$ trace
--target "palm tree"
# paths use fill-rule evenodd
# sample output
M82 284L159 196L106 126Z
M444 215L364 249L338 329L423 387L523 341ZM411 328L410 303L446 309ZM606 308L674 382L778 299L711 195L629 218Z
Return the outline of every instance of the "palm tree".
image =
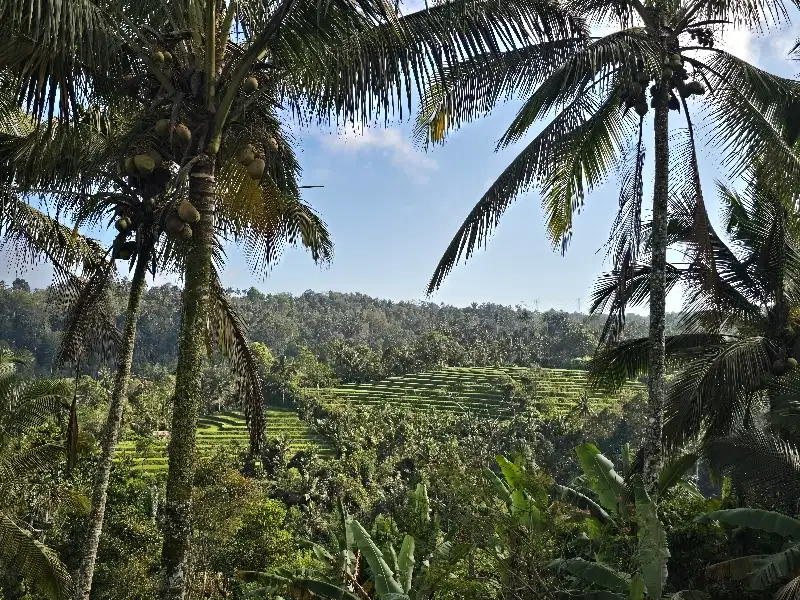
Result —
M594 22L617 25L615 31L586 43L570 39L528 46L460 62L432 87L423 103L417 133L426 144L443 141L447 131L488 112L501 100L523 95L525 102L497 145L502 149L521 139L534 124L554 110L556 114L492 184L466 218L443 255L429 283L428 293L435 291L462 257L468 258L487 239L512 200L536 184L541 190L547 233L553 245L565 251L572 234L573 219L590 191L604 181L616 165L622 165L622 192L611 247L620 286L625 287L631 266L638 262L645 154L644 117L654 108L653 133L654 177L649 283L650 310L649 377L650 424L646 444L645 480L651 490L661 457L662 410L665 396L665 319L667 218L671 168L682 180L672 191L693 207L694 227L699 240L709 228L699 178L693 112L698 103L710 107L711 138L726 154L733 173L741 171L746 158L770 147L780 172L797 174L799 165L782 137L781 116L787 112L790 98L797 95L797 83L769 75L713 45L722 24L753 28L786 15L781 0L757 2L693 0L641 2L637 0L606 2L583 0L570 4L572 11ZM682 111L686 120L685 145L670 162L669 111ZM708 239L700 247L703 253L708 252Z
M185 281L169 463L163 556L164 576L162 598L182 598L188 552L195 433L205 330L213 294L213 259L226 215L218 198L220 191L249 188L256 197L274 188L295 197L297 168L276 114L279 106L291 109L301 121L332 115L362 119L392 110L404 86L410 93L410 80L421 85L444 64L502 44L514 45L520 36L518 25L538 39L560 35L572 26L555 1L547 0L521 3L467 2L441 6L402 18L385 3L371 0L325 2L288 0L268 6L258 2L185 1L168 3L140 0L111 4L83 0L66 6L56 1L42 10L12 2L0 2L8 45L0 55L14 75L19 98L37 115L56 114L63 123L69 123L83 97L96 98L105 105L135 105L123 167L130 187L154 184L153 177L167 177L156 163L165 158L188 206L180 220L173 217L174 203L159 209L159 224L184 238L174 244ZM256 445L262 426L259 411L248 411ZM269 252L260 236L251 250ZM243 219L251 232L264 222ZM242 226L242 219L232 218L228 222L234 230ZM119 80L130 98L118 98Z
M12 568L33 585L38 592L53 600L67 598L72 584L69 574L55 552L35 538L30 528L15 516L15 492L30 473L48 468L64 456L64 445L53 443L32 443L31 437L36 428L57 414L69 408L69 385L62 381L44 380L21 381L16 372L16 367L25 361L11 353L3 350L0 354L0 563Z
M667 288L682 283L686 289L685 313L682 322L685 332L666 338L666 357L677 368L668 388L665 409L665 440L673 448L699 440L703 444L749 427L768 404L766 390L796 366L800 351L800 224L783 194L778 193L757 166L748 186L740 194L720 185L720 200L724 208L727 244L709 227L710 253L707 261L668 266ZM627 340L599 351L592 364L592 378L596 384L617 389L627 378L648 373L647 338ZM624 303L641 304L647 302L649 265L634 265L624 299L618 298L617 275L612 272L600 278L595 290L594 311ZM675 205L669 228L670 242L683 244L690 256L696 254L697 241L693 234L691 207ZM707 285L711 260L716 272L713 286Z

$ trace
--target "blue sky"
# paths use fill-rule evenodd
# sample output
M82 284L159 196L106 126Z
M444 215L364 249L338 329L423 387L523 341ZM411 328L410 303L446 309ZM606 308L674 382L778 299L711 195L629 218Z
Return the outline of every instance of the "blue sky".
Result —
M302 183L326 187L305 190L305 199L315 207L328 225L336 243L334 262L327 268L318 268L302 250L290 248L268 276L252 275L243 256L233 247L227 248L228 262L223 277L226 286L299 294L306 290L356 292L394 300L420 300L437 261L465 216L493 180L525 144L525 140L501 152L493 152L496 141L515 114L517 103L500 106L491 116L463 127L443 146L427 152L413 146L410 123L394 123L390 128L372 127L358 134L315 129L297 129L299 158L304 170ZM518 199L507 213L486 249L478 252L468 263L459 265L431 300L462 306L472 302L525 303L532 309L538 299L538 308L586 309L593 280L604 268L604 244L616 210L617 196L616 181L612 178L593 193L576 221L574 237L565 257L552 250L544 234L543 215L535 190ZM796 24L764 36L755 36L742 32L728 32L726 46L730 51L770 71L792 77L800 68L785 56L800 32ZM705 148L700 160L712 219L717 218L717 206L713 196L713 180L725 177L711 149ZM49 283L49 270L42 268L24 275L37 288ZM14 269L4 263L0 278L13 279ZM669 309L678 310L681 298L670 297ZM646 205L650 204L649 191L645 192Z

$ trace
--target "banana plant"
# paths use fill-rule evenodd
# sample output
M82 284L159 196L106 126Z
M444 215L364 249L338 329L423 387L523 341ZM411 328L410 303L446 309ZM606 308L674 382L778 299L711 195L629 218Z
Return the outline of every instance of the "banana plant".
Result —
M775 594L776 599L800 598L800 577L798 573L800 566L800 521L776 512L758 509L742 508L715 511L698 517L694 520L699 523L719 522L736 527L744 527L778 535L789 540L778 553L766 555L752 555L735 558L711 565L707 569L708 576L716 579L729 578L736 580L748 579L752 590L764 590L789 579Z
M496 456L503 477L501 478L488 467L484 468L485 477L493 485L498 497L506 506L510 515L516 519L519 525L537 528L542 523L542 511L547 509L548 501L546 490L528 485L526 475L520 458L518 462L512 462L502 456Z

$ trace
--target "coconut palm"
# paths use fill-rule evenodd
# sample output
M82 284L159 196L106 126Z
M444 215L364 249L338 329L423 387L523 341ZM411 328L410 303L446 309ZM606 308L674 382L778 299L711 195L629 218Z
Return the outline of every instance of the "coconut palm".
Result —
M84 0L75 3L47 2L44 9L0 2L7 43L0 51L0 62L14 73L18 99L38 116L55 114L67 125L84 98L99 98L104 105L134 106L133 125L120 177L128 176L128 187L163 185L168 173L182 193L158 212L158 226L179 237L179 263L185 280L167 487L163 597L182 597L188 549L195 432L206 324L212 296L212 261L226 215L218 196L227 190L236 198L242 189L257 197L274 187L295 196L297 164L290 159L289 140L274 117L278 106L291 110L301 121L333 114L352 119L388 113L412 79L419 85L444 64L500 44L515 45L522 29L539 40L571 29L558 4L549 0L519 3L468 2L442 6L402 18L385 3L369 0L325 2L286 0L280 3L192 1L166 3L147 0L107 3ZM262 220L229 218L230 227L256 231ZM261 235L250 248L261 256L266 249ZM260 431L259 414L249 412L252 430Z
M12 568L33 585L37 591L52 599L68 598L71 587L71 580L68 572L54 551L36 539L31 528L18 519L15 513L15 492L30 473L49 468L63 458L65 445L56 443L32 443L34 430L60 412L67 412L69 405L69 386L62 381L42 380L22 381L16 373L17 366L25 361L11 353L3 350L0 354L0 563Z
M682 333L666 338L666 357L677 369L667 391L665 437L668 444L674 447L698 441L703 445L710 440L727 436L748 426L765 407L766 391L773 380L782 378L796 366L800 350L800 221L787 207L790 203L760 175L758 168L747 186L740 194L720 185L720 200L724 208L727 243L709 227L710 255L716 270L714 285L708 286L709 263L692 261L686 265L669 265L667 287L684 284L686 294ZM601 349L593 361L592 376L596 384L617 388L629 377L648 373L647 338L626 340L613 347ZM691 256L697 241L693 234L691 207L675 205L669 229L670 242L683 243ZM642 304L647 302L649 265L633 265L624 303ZM618 302L617 274L610 273L600 279L595 290L594 310L601 310Z
M782 138L781 118L797 90L797 84L761 71L714 45L723 24L754 28L786 16L781 0L756 2L694 0L641 2L637 0L606 2L578 0L570 8L590 21L615 25L615 30L584 45L568 41L539 44L460 62L433 86L423 103L417 133L425 143L441 142L449 130L488 112L501 100L522 95L524 103L497 145L500 149L520 140L534 124L554 110L554 116L492 184L466 218L443 255L429 283L428 292L436 290L462 257L468 258L487 239L512 200L536 184L541 191L547 234L554 246L565 250L572 234L573 218L580 210L587 194L606 179L615 166L621 166L622 195L610 247L623 288L633 265L638 262L646 139L644 133L647 114L654 113L652 147L654 156L653 221L649 261L650 309L649 383L650 421L646 446L645 478L651 488L658 470L665 384L665 296L667 283L666 236L671 167L683 175L672 189L694 208L696 236L704 239L708 228L700 182L695 139L695 110L703 105L708 108L710 138L727 156L734 175L744 167L746 158L769 146L784 173L798 173L798 162ZM681 113L687 124L681 151L670 160L669 114L673 110ZM708 239L699 248L708 253Z

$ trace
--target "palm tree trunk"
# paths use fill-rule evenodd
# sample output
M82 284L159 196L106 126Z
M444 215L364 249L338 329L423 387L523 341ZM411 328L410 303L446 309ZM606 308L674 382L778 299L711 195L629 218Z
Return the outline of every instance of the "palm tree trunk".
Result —
M667 95L663 92L656 107L654 120L655 174L652 217L652 247L650 289L650 308L648 386L649 416L644 451L644 483L649 492L653 493L661 466L662 450L663 411L665 397L665 315L666 293L666 266L669 178L669 112Z
M201 395L202 366L206 349L205 340L210 299L211 263L214 226L215 193L214 164L212 159L201 159L192 169L190 176L190 199L201 214L201 219L193 228L192 247L187 254L185 266L185 282L183 294L175 393L168 456L168 475L166 493L162 563L163 577L160 595L161 600L183 600L184 596L190 554L192 485L195 469L195 435Z
M104 434L94 482L88 529L80 557L80 561L75 577L73 597L76 600L88 600L90 594L100 538L102 533L109 481L113 458L119 439L124 407L131 370L135 343L136 330L147 270L148 258L145 248L151 248L147 239L142 245L142 255L137 258L129 294L123 340Z

